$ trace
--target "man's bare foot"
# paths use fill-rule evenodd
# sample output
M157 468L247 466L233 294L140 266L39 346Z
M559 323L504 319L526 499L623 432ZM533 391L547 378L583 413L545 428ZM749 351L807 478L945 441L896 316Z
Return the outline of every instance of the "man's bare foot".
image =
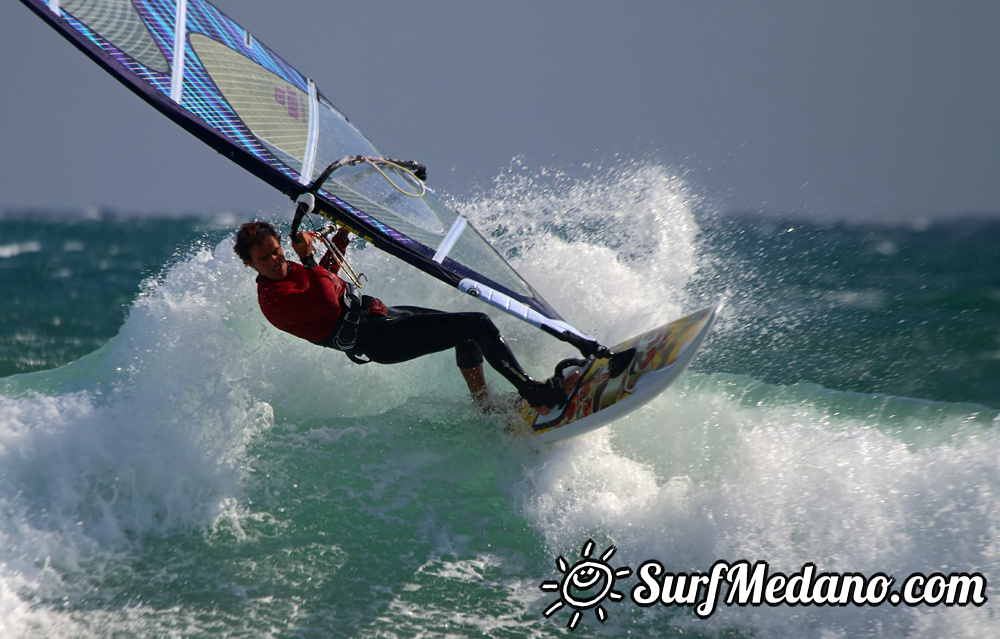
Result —
M577 370L562 379L561 384L564 394L568 397L573 390L581 376L581 372ZM541 415L547 415L552 412L553 407L545 406L539 406L534 409Z

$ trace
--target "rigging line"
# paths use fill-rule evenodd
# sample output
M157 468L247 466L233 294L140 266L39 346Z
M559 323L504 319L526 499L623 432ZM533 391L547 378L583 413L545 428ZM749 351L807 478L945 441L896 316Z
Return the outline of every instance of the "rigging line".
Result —
M407 168L397 163L385 158L377 158L369 156L363 156L363 160L374 168L398 191L406 196L416 198L422 198L426 193L426 187L423 182L419 180L413 172ZM384 164L395 168L401 171L409 177L420 189L420 193L414 193L404 190L391 179L378 164Z
M310 215L309 221L321 242L333 256L335 261L346 276L357 288L363 288L360 280L363 278L368 279L362 274L358 274L349 263L344 253L337 249L335 245L330 241L325 232L331 232L336 229L330 225L326 225L322 228L317 228Z
M421 179L417 176L415 171L407 167L404 163L381 157L362 155L346 156L330 164L317 178L310 187L309 191L316 192L335 171L345 166L353 166L363 163L371 165L390 184L403 195L415 198L422 198L427 192L426 186ZM414 183L421 188L419 193L410 192L403 189L395 182L391 178L379 165L391 166L402 172ZM418 167L417 163L406 163Z

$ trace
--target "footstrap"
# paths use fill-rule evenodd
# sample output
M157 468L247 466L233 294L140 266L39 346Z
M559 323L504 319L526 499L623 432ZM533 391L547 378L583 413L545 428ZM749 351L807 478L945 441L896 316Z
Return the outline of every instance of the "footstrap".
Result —
M546 430L562 420L580 386L583 379L595 361L596 357L592 356L585 360L573 359L564 360L556 366L556 375L547 382L557 384L560 392L564 394L564 400L558 405L553 407L549 414L545 415L538 414L532 424L533 431L539 431ZM580 376L576 383L569 393L562 392L561 383L566 369L576 365L580 370Z

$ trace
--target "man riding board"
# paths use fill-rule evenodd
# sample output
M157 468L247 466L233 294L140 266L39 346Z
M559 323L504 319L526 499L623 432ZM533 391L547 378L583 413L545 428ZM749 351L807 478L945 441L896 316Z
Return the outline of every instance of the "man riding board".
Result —
M521 367L489 316L479 312L448 312L411 306L388 307L376 298L355 296L351 286L338 276L340 265L330 250L318 264L313 255L313 234L304 231L292 239L292 246L302 263L287 262L276 229L266 221L244 223L237 234L234 250L245 264L257 272L258 301L265 318L278 329L319 345L344 351L354 362L391 364L454 348L457 364L474 399L482 404L487 399L488 393L482 366L484 359L517 389L518 393L543 416L565 402L567 393L579 379L579 371L564 378L558 375L545 382L534 381ZM348 230L342 227L331 241L342 256L349 243Z

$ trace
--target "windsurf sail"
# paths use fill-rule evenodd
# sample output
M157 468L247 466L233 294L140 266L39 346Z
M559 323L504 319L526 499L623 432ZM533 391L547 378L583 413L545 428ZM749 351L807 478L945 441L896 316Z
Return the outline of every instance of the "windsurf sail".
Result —
M461 214L445 204L433 191L413 182L413 171L404 163L390 161L308 79L206 0L21 0L48 23L139 96L207 144L291 198L313 194L312 211L344 225L383 250L466 293L537 326L590 354L600 348L596 341L568 325Z

